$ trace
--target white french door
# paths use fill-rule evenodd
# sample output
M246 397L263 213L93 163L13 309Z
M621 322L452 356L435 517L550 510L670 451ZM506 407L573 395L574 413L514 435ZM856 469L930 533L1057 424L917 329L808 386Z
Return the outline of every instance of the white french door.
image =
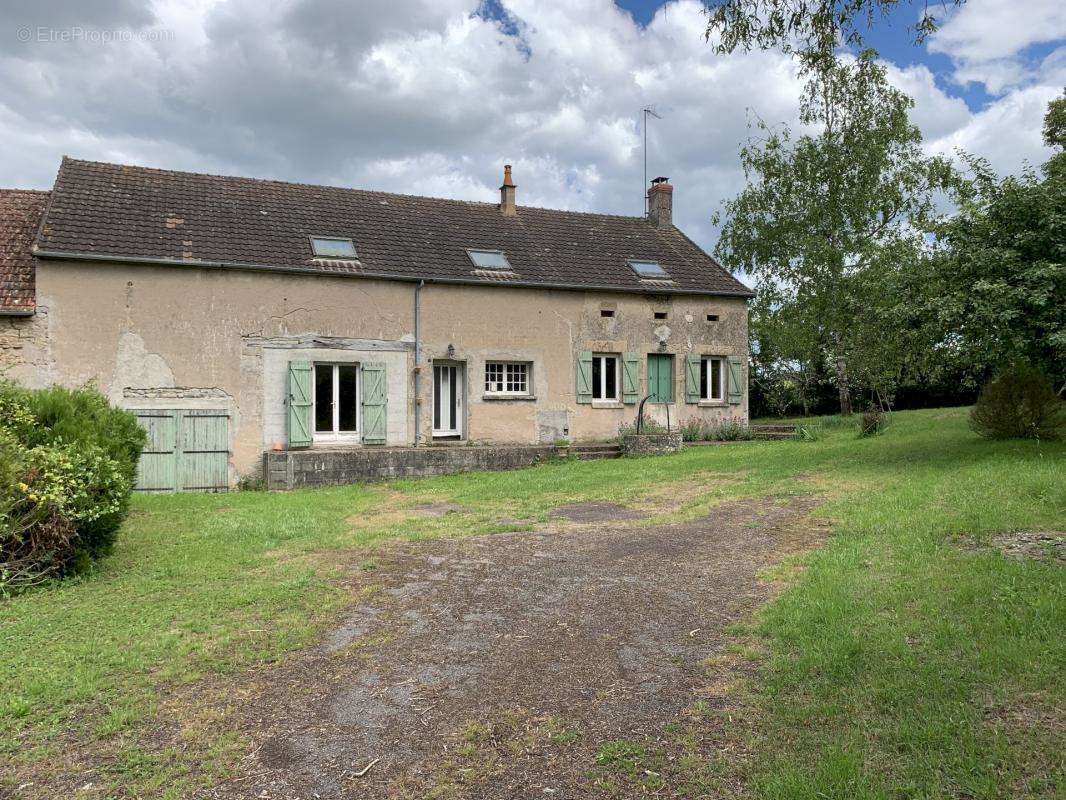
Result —
M463 373L461 365L450 363L435 363L433 370L433 436L461 436L462 418Z

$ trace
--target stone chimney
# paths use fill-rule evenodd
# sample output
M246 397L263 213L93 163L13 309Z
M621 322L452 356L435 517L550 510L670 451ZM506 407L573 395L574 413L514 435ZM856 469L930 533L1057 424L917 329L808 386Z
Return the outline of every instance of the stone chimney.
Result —
M516 214L516 187L512 178L512 168L510 164L504 166L504 176L503 183L500 188L501 197L500 206L501 212L506 216L512 216Z
M648 195L648 216L651 223L659 228L670 228L672 224L672 203L673 187L666 177L657 177L651 181L651 185Z

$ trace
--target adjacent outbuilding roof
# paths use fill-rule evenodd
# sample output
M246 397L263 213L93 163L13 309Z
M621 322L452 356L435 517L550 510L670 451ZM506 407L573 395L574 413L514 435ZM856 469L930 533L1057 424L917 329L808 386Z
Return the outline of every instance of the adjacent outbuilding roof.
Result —
M0 314L29 314L35 311L35 259L31 250L49 195L46 191L0 189Z
M380 277L389 279L607 289L659 293L682 292L749 296L752 292L674 226L659 228L642 218L583 213L519 206L513 217L504 215L497 204L449 200L352 189L170 171L64 158L37 242L38 256L173 263ZM470 251L502 252L514 273L486 274L471 263ZM311 239L352 240L356 257L316 257ZM669 278L646 281L629 266L631 260L659 262Z

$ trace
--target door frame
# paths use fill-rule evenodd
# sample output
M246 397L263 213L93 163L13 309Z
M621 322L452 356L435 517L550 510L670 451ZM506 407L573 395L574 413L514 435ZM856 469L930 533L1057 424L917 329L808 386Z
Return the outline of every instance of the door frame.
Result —
M463 439L465 435L465 424L466 394L467 386L465 362L448 359L433 359L431 434L433 438L442 439ZM438 366L444 370L450 370L450 376L454 376L456 387L454 393L455 402L454 413L454 428L444 429L438 428L436 424L438 408Z

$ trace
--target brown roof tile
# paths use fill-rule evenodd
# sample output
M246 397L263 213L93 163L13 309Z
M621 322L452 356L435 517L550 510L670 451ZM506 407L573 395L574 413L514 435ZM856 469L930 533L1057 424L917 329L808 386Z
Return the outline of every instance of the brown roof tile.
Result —
M32 313L35 309L35 259L31 251L41 218L49 197L49 192L28 190L0 189L0 313Z
M519 206L516 216L504 216L495 204L439 199L361 190L179 172L64 159L37 245L43 254L91 254L102 257L248 266L326 273L481 283L613 288L617 290L747 295L750 291L676 228L660 230L641 218L570 212ZM350 237L357 247L358 261L313 258L310 236ZM466 249L503 250L516 277L477 274ZM625 262L630 259L658 260L673 278L672 286L648 287Z

